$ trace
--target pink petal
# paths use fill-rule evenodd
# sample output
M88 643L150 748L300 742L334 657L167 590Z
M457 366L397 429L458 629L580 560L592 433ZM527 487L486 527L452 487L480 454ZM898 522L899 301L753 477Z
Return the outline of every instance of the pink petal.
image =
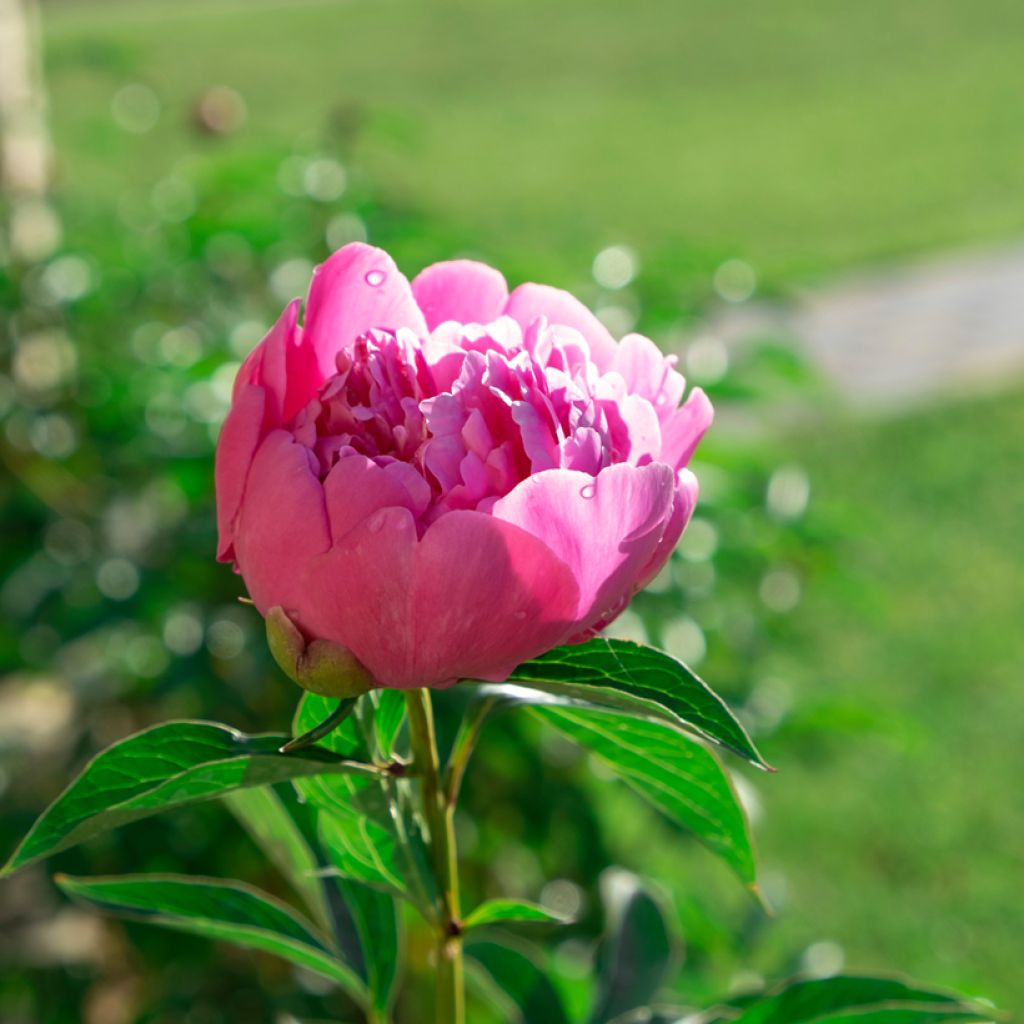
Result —
M572 574L542 543L517 528L476 512L456 511L439 518L418 541L414 521L406 509L382 510L363 522L309 568L306 591L312 632L348 648L381 685L390 687L445 686L465 677L503 680L517 664L559 643L570 630L578 596Z
M253 459L234 531L234 547L237 564L245 579L249 593L261 614L278 604L290 614L302 608L303 594L301 583L303 565L330 547L330 537L323 490L311 464L312 454L284 430L274 430L263 441Z
M538 317L545 316L551 325L565 325L579 331L588 343L592 360L602 372L612 367L615 358L616 346L614 339L593 313L568 292L545 285L526 283L516 288L509 297L505 312L519 323L525 332Z
M297 298L289 304L261 344L264 351L260 372L260 381L268 392L268 414L273 424L286 424L315 397L324 379L320 372L315 352L298 325L298 319L301 303Z
M430 486L418 470L411 464L395 460L384 464L382 468L389 477L401 484L409 497L407 505L418 519L427 509L433 497Z
M366 457L357 453L344 456L333 467L323 482L323 487L332 538L335 544L360 523L381 508L402 507L416 512L416 503L399 476L376 464Z
M503 313L508 296L507 285L501 273L485 264L468 260L456 260L433 264L422 271L412 282L413 294L430 330L448 320L463 323L489 324Z
M541 541L515 526L481 513L454 511L438 519L426 532L418 554L415 598L417 618L417 666L421 683L469 678L503 681L518 664L563 642L571 629L580 594L571 570Z
M247 385L260 385L262 378L262 365L264 354L265 337L256 345L245 359L240 367L233 384L232 399L234 401L243 387Z
M262 436L265 408L265 393L261 388L246 384L237 393L219 434L215 459L215 481L218 528L218 541L217 558L221 561L230 561L234 558L233 543L233 528L254 454Z
M674 491L673 470L659 462L640 467L618 464L602 470L596 477L570 470L553 470L530 476L492 506L494 517L516 524L543 541L573 572L580 589L580 603L576 617L582 630L605 614L631 592L639 576L652 559L671 515Z
M623 431L628 441L628 452L624 453L623 460L635 465L656 460L663 461L661 454L663 446L661 432L658 417L652 404L644 397L630 394L625 396L617 405L605 410L610 419L615 414L620 419Z
M713 408L705 393L699 388L694 388L685 403L662 421L662 449L661 460L678 469L685 467L713 420Z
M324 379L336 372L335 357L340 350L351 345L358 336L374 327L393 331L406 326L421 336L426 333L426 324L406 278L400 273L390 256L382 250L360 243L350 243L335 253L315 270L306 307L305 324L306 341L315 351L320 372Z
M685 388L685 381L653 341L639 334L629 334L624 336L617 347L612 368L622 376L629 392L645 397L658 407L658 411L674 409L679 403Z
M699 489L697 477L686 468L677 473L677 484L670 518L657 548L649 563L641 572L635 588L638 591L644 588L661 570L670 557L693 513L698 499Z
M396 685L395 680L415 678L416 629L413 614L413 576L416 564L416 525L408 509L386 507L349 530L328 552L306 565L301 618L311 634L347 647L381 685Z

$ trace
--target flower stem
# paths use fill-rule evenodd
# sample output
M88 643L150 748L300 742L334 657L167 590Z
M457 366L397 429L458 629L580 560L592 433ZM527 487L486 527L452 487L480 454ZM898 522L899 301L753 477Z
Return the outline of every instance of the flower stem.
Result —
M420 780L423 811L429 833L430 848L438 894L438 911L435 923L437 940L437 985L436 1024L465 1024L465 1004L457 852L454 830L454 807L449 802L442 783L430 693L426 688L406 692L413 758Z

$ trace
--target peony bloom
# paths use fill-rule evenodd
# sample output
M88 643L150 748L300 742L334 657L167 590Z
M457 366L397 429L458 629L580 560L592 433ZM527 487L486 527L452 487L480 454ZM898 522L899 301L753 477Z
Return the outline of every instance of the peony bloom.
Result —
M694 508L698 483L686 465L713 416L708 398L696 388L681 405L685 380L650 340L632 333L617 344L596 318L567 292L527 283L509 293L502 275L485 265L459 260L427 267L410 285L384 251L354 243L337 252L315 271L301 327L296 299L241 366L217 449L216 476L220 560L234 561L262 615L279 606L308 639L344 647L382 687L447 686L462 677L502 681L519 663L562 643L585 639L611 622L666 562Z

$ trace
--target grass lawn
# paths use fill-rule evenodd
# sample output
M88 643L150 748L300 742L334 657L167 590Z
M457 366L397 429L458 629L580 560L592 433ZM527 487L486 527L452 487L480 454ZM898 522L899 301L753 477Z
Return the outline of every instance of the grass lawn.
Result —
M410 0L214 3L209 0L55 0L44 5L48 71L69 249L87 252L117 235L117 209L172 174L200 180L251 161L234 201L251 208L254 232L284 156L330 149L328 125L357 118L363 126L350 156L353 191L371 181L379 194L446 227L444 235L392 232L393 247L410 268L458 249L482 254L510 271L587 289L593 253L610 242L627 242L640 254L643 324L655 330L693 312L711 293L711 273L728 256L749 260L770 292L856 267L940 247L1017 238L1024 232L1024 133L1019 126L1020 67L1024 64L1024 5L1004 0L847 3L801 0L737 7L706 0L455 2ZM755 782L766 812L758 831L766 872L786 882L779 913L751 954L755 967L778 974L808 942L837 941L853 966L893 966L1024 1006L1024 981L1016 955L1024 922L1018 891L1024 832L1019 793L1024 668L1020 450L1024 410L1020 394L880 422L856 423L838 416L790 442L813 482L809 519L840 536L835 566L811 577L776 652L772 671L792 687L793 713L766 749L783 772ZM196 139L187 115L198 92L212 83L233 86L245 97L249 117L242 131L226 140ZM127 80L147 82L163 102L161 119L148 135L125 134L111 119L110 99ZM849 736L810 729L822 705L851 705ZM653 850L650 867L667 871L675 856Z
M803 447L815 491L809 521L830 524L844 533L834 570L812 581L794 618L794 638L779 651L779 671L794 682L795 723L822 703L860 707L863 730L831 740L826 748L803 744L797 728L778 736L777 761L785 770L758 785L767 810L759 838L767 868L781 867L788 880L788 898L770 946L826 937L846 947L849 964L893 966L996 997L1010 1010L1024 1005L1024 982L1018 957L1024 907L1016 892L1024 834L1020 792L1021 763L1020 724L1024 717L1024 632L1020 627L1024 596L1020 439L1024 436L1024 396L1020 393L875 424L842 423Z
M475 249L511 270L574 283L587 276L593 252L611 240L632 243L648 268L683 289L707 287L708 272L728 255L748 259L771 289L853 265L952 244L1016 237L1024 228L1024 136L1017 124L1024 9L1012 0L841 3L788 0L739 8L706 0L646 0L638 6L605 0L540 0L211 3L206 0L60 0L45 6L54 118L69 190L103 204L115 192L148 187L171 170L187 146L185 112L202 87L222 82L239 90L249 106L248 125L234 140L200 149L188 159L194 165L217 159L218 149L315 148L332 112L357 110L364 117L359 166L383 189L443 218ZM110 97L126 78L150 83L164 102L165 115L153 133L140 138L119 133L110 118Z

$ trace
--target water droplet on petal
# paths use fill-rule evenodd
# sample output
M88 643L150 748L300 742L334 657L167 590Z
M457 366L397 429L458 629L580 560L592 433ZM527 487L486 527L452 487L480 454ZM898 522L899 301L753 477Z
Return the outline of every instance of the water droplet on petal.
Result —
M589 499L593 498L596 492L596 486L593 484L586 484L580 491L580 495L585 499Z
M378 270L372 270L366 273L365 278L366 283L372 287L378 287L383 284L386 278L385 272Z
M526 619L527 615L525 611L522 610L515 612L513 617L518 621L522 621Z

